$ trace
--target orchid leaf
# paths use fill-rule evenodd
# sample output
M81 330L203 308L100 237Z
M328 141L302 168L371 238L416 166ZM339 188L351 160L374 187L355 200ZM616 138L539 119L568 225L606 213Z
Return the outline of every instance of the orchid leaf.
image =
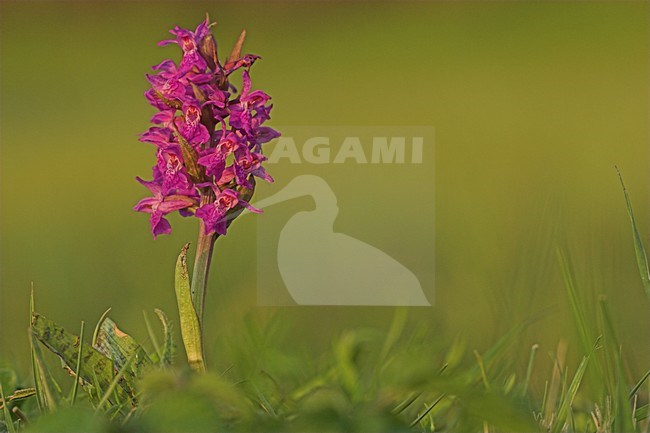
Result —
M185 348L187 357L189 364L194 370L202 372L205 371L202 348L200 323L191 298L190 283L186 262L187 251L189 247L189 243L183 247L177 261L175 271L175 290L179 313L181 334Z
M129 335L120 330L115 322L106 316L104 318L98 327L98 333L93 345L95 349L115 362L116 368L121 370L125 366L128 359L135 354L132 375L138 375L147 367L153 364L150 358L140 344L139 344Z
M109 387L113 380L115 374L113 360L101 353L91 346L81 341L79 337L70 333L54 322L39 314L33 313L30 330L33 336L62 360L66 369L71 375L75 375L74 367L76 367L79 348L83 344L81 369L78 373L83 387L88 391L91 396L96 396ZM134 381L126 379L121 381L116 393L120 400L128 398L135 403ZM101 388L96 390L93 388Z

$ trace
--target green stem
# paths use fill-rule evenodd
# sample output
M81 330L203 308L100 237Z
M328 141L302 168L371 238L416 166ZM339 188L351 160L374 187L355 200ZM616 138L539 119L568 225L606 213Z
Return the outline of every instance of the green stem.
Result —
M191 283L191 296L193 304L199 319L199 324L203 326L204 304L207 287L208 277L214 245L218 236L215 234L206 235L203 221L200 220L199 232L192 278ZM214 195L211 191L201 196L200 206L214 201Z

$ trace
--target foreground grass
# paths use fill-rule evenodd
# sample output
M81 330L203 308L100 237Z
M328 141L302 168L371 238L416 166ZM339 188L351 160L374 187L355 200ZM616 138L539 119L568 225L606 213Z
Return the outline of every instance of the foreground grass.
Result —
M134 361L124 365L113 381L102 386L99 377L91 387L85 382L77 389L75 382L59 384L41 362L43 354L36 348L37 390L21 388L17 377L6 369L0 373L7 403L3 408L5 422L0 425L2 431L184 432L193 431L457 431L641 432L648 430L647 377L629 378L624 369L624 352L620 350L603 301L598 328L588 328L589 320L576 323L580 329L584 325L589 345L578 365L568 365L565 342L561 342L554 354L553 369L542 394L531 393L530 379L537 369L547 369L549 362L537 355L537 346L530 347L528 367L523 375L516 374L510 360L518 349L517 340L526 324L512 329L484 353L467 353L459 341L444 353L429 343L432 339L424 330L406 334L406 310L398 310L387 335L371 330L357 330L344 333L323 357L310 363L297 354L265 353L254 368L234 368L207 374L196 374L188 369L167 367L152 355L155 362L136 380L134 397L122 392L120 388ZM243 358L259 352L275 325L263 330L250 325L240 337ZM584 312L576 311L577 320Z
M627 432L648 432L650 428L649 408L650 370L636 377L630 375L625 355L631 349L622 346L606 300L600 297L596 306L586 300L565 250L557 250L557 261L564 278L567 302L571 309L579 356L576 362L569 362L567 342L561 340L549 360L537 355L538 347L521 348L519 336L533 322L516 325L483 353L467 351L459 339L442 350L425 328L407 326L407 309L397 309L388 333L365 328L344 332L326 353L316 360L294 353L266 349L273 346L272 335L279 324L275 321L262 329L245 322L240 335L231 336L236 349L232 367L206 374L193 373L186 367L173 365L175 347L170 332L171 323L162 312L157 312L163 326L162 341L158 340L148 319L152 348L148 351L123 332L108 318L103 316L93 333L92 345L84 344L85 326L75 336L32 310L32 335L33 387L24 386L31 378L19 378L12 370L0 369L0 431L68 432L313 431L399 431ZM641 281L650 301L650 276L646 254L635 222L630 200L624 187ZM80 379L60 385L52 373L51 360L43 356L43 346L59 355L67 371ZM543 391L531 386L531 377L541 378L550 365L552 374L544 381ZM512 362L524 350L528 359L526 370L520 372Z

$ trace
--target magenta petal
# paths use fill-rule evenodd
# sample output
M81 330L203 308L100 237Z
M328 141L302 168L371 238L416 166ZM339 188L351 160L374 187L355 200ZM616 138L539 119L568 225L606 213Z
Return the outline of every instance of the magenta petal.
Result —
M225 213L218 208L214 203L209 203L197 209L195 215L199 218L203 220L206 234L210 234L218 231L221 235L226 233L221 233L220 220L224 220L225 225Z
M172 60L168 59L167 59L156 65L152 66L152 70L158 70L169 73L171 72L175 72L176 70L176 65Z
M151 209L153 205L157 203L158 201L159 200L154 197L149 197L141 199L133 208L135 211L142 212L151 213Z
M254 213L260 214L263 213L263 210L256 208L249 204L249 203L242 200L240 200L239 203L243 205L245 208Z
M161 124L165 126L171 125L174 120L174 110L166 109L156 114L151 118L151 122L155 124Z
M206 45L211 45L210 24L207 18L192 31L176 26L170 31L174 38L159 42L160 47L175 43L183 52L179 64L167 59L151 68L157 72L145 76L152 87L144 95L158 111L151 120L156 125L141 135L140 140L155 145L156 157L152 181L136 179L151 192L150 197L143 198L134 206L134 210L150 214L151 231L154 237L171 232L171 226L165 215L177 211L184 216L194 215L203 221L206 233L226 234L228 225L227 216L229 211L243 207L254 213L262 212L241 199L237 189L227 189L235 184L253 189L253 175L271 182L273 178L268 174L262 165L265 160L261 144L279 136L279 132L261 125L270 118L270 96L261 90L252 90L250 68L260 57L249 53L222 67L214 58L209 61L217 64L209 67L205 57ZM209 186L215 193L215 201L198 208L200 192ZM240 94L228 80L231 73L242 69L242 84ZM188 152L198 164L201 175L189 175L188 168L193 161L186 161ZM187 141L198 154L196 158L191 150L180 148Z
M225 164L226 162L224 156L220 152L216 151L205 155L201 157L197 161L199 165L206 167L205 173L209 176L215 176L218 180L222 175L223 171L225 168Z
M169 222L163 217L159 214L152 214L150 221L151 223L152 229L151 229L154 239L161 234L167 234L171 233L171 226Z
M186 208L193 204L193 200L187 198L179 199L173 199L167 198L161 202L158 209L164 214L170 213L174 211ZM181 197L180 195L175 197Z
M140 178L141 177L136 177L136 180L144 186L151 192L155 195L157 196L161 194L161 187L157 182L153 181L146 181Z
M251 88L251 80L248 71L244 71L242 74L243 82L242 81L242 86L241 99L245 98L248 94Z

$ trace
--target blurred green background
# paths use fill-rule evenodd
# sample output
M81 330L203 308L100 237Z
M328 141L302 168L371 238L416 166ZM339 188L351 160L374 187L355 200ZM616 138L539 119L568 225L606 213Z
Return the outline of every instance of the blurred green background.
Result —
M614 168L618 163L630 191L642 233L650 233L648 167L650 70L650 5L646 2L272 2L5 2L0 3L1 51L0 113L1 199L0 360L28 368L29 351L26 335L30 286L33 281L38 310L73 331L82 319L92 326L107 307L123 329L142 340L147 340L141 311L161 308L176 318L171 269L183 243L196 240L196 222L172 217L173 235L152 241L146 217L130 209L146 193L133 176L150 177L153 149L136 138L147 126L152 110L143 97L149 67L178 52L155 46L175 24L192 28L208 13L219 23L215 33L223 53L228 50L243 27L249 29L245 50L264 56L254 68L254 83L274 97L273 125L431 125L436 131L436 164L433 182L423 182L401 222L385 221L394 231L419 217L418 208L435 206L435 251L410 251L414 255L436 257L436 293L434 307L411 310L412 323L426 324L444 344L461 335L470 347L483 350L517 322L537 317L520 341L523 364L531 344L540 343L542 353L553 351L561 337L578 346L554 251L565 247L575 267L579 287L586 298L609 297L633 376L640 378L650 359L649 332L648 303L640 284L623 197ZM255 218L238 221L218 244L207 301L206 340L209 363L229 366L229 340L237 335L246 317L263 326L271 316L289 325L285 345L318 354L345 328L372 326L387 329L393 308L256 307ZM383 214L348 206L336 222L343 227L361 217L381 222ZM259 195L268 195L288 181L276 167L277 184L260 188ZM552 364L545 356L540 373L548 375Z

